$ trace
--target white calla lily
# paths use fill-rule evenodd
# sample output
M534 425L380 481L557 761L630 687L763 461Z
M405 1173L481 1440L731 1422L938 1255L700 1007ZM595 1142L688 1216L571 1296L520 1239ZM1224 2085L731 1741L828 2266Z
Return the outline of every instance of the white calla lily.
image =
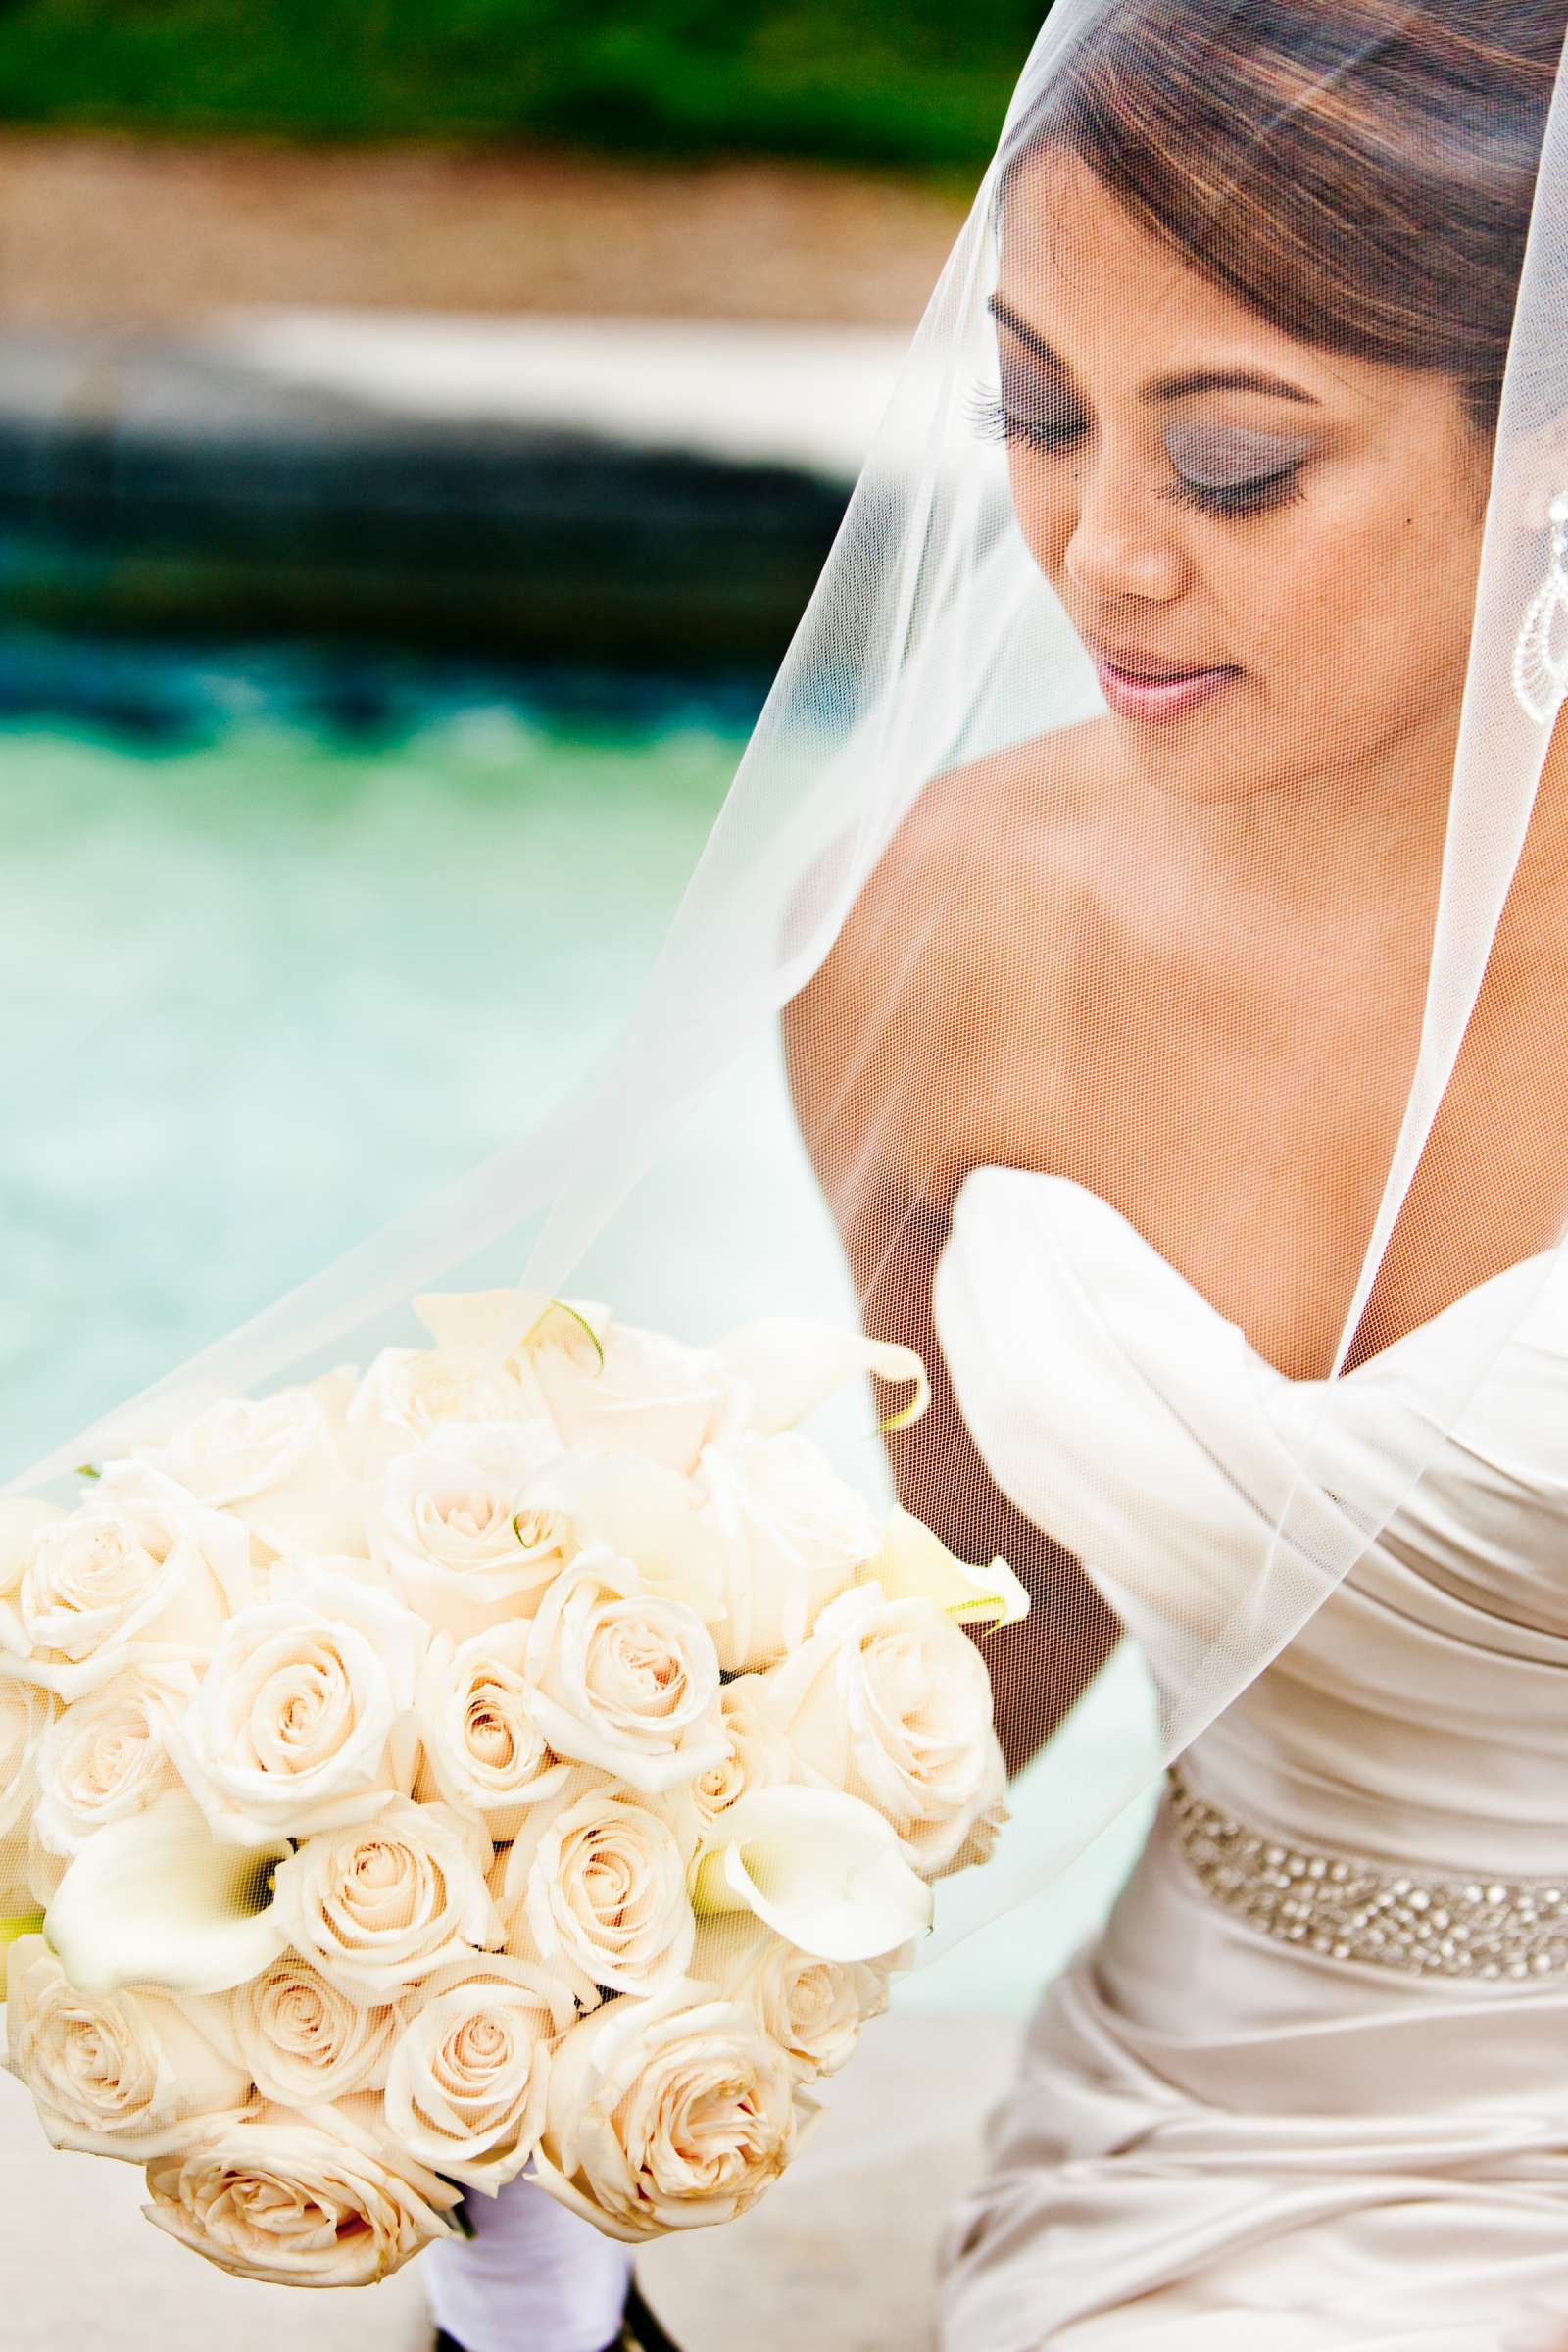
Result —
M693 1907L699 1917L749 1910L796 1947L813 1957L846 1963L879 1958L930 1928L933 1902L931 1889L908 1865L893 1828L870 1804L840 1790L787 1785L759 1789L728 1810L714 1827L721 1835L701 1854L693 1872Z
M611 1320L611 1308L602 1302L582 1299L565 1300L524 1290L500 1288L484 1292L424 1294L415 1298L415 1309L441 1350L457 1355L502 1364L528 1348L575 1336L601 1353L603 1338Z
M518 1347L540 1307L536 1295L513 1289L499 1288L483 1292L423 1294L414 1298L414 1308L441 1352L500 1364Z
M612 1318L612 1308L604 1301L551 1297L536 1301L538 1309L524 1337L524 1348L565 1348L576 1353L591 1352L602 1366Z
M41 1934L45 1915L40 1911L35 1911L10 1916L0 1915L0 1955L4 1954L8 1947L24 1938ZM0 1967L0 2004L5 1998L6 1975L4 1967Z
M564 1446L591 1451L636 1452L675 1472L688 1473L726 1413L732 1385L726 1364L714 1349L695 1347L658 1331L615 1322L601 1335L576 1303L556 1300L527 1344L527 1358Z
M1005 1559L998 1555L987 1565L970 1564L957 1557L922 1520L896 1504L889 1513L881 1551L864 1565L857 1582L879 1585L888 1600L927 1599L960 1624L996 1627L1018 1623L1030 1613L1030 1594Z
M528 1488L529 1501L560 1509L570 1521L579 1549L604 1544L634 1563L647 1590L688 1605L710 1624L724 1612L728 1546L717 1529L699 1515L700 1499L689 1478L642 1454L631 1452L568 1452L537 1474Z
M915 1394L905 1407L880 1425L885 1431L908 1426L922 1415L931 1396L925 1365L917 1350L897 1343L885 1342L807 1318L778 1316L760 1319L738 1329L717 1343L717 1351L750 1391L749 1425L768 1435L791 1428L845 1382L858 1373L870 1372L889 1382L913 1382Z
M281 1951L287 1939L272 1911L271 1872L292 1850L284 1839L268 1846L223 1844L215 1839L197 1804L184 1790L170 1790L145 1811L98 1830L68 1867L44 1918L43 1935L74 1986L86 1995L100 1998L133 1985L214 1994L250 1981Z

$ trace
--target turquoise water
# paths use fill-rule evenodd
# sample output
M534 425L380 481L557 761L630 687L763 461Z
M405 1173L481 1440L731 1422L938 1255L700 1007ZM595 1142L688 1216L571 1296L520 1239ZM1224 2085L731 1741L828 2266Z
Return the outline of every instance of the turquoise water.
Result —
M633 998L730 778L752 710L744 693L686 700L585 679L553 700L518 679L365 666L347 674L301 658L175 663L116 655L87 665L44 674L65 710L1 716L0 1026L9 1115L0 1158L0 1224L8 1269L0 1311L0 1405L11 1470L288 1288L414 1200L530 1126L612 1033Z
M9 1474L285 1291L386 1220L536 1123L620 1025L733 773L759 696L748 681L697 695L620 679L518 677L271 654L179 657L28 644L0 649L0 789L5 850L0 979L6 1121L0 1146L0 1405ZM1020 2006L1102 1910L1136 1844L1142 1813L1117 1827L1047 1899L1018 1907L908 1980L900 1999L916 2006ZM1018 1785L1007 1881L998 1866L961 1883L985 1910L1030 1886L1081 1787L1102 1784L1146 1702L1136 1673L1119 1659L1043 1766ZM762 1195L805 1234L822 1214L776 1082L761 1068L745 1116L693 1139L710 1194L751 1205ZM670 1273L701 1337L700 1267ZM855 1430L854 1474L883 1469L874 1436ZM849 1292L787 1303L854 1314ZM736 1317L733 1300L712 1300L715 1328ZM665 1180L677 1204L684 1180L678 1157Z

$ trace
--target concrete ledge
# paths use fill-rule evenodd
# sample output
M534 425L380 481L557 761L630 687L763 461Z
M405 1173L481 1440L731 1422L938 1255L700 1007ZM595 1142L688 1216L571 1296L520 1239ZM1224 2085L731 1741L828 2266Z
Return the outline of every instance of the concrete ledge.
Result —
M70 330L0 333L0 613L74 627L374 638L516 656L572 656L686 667L778 657L812 588L904 346L903 337L874 331L614 321L469 321L267 312L175 339Z

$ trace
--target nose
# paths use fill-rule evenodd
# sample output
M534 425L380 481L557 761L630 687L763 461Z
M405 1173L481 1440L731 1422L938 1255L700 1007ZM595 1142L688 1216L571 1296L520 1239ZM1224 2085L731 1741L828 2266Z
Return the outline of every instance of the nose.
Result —
M1063 569L1086 601L1098 600L1107 607L1120 597L1161 602L1177 597L1188 580L1189 564L1167 503L1156 496L1146 472L1131 461L1115 464L1107 454L1074 468L1076 511L1062 554Z

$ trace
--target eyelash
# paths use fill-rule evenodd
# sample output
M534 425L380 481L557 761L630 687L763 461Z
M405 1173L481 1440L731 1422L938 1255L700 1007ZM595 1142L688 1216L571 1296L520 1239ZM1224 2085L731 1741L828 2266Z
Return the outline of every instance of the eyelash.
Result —
M1303 495L1300 476L1304 461L1298 459L1274 473L1230 485L1198 486L1179 475L1174 483L1164 486L1159 494L1214 518L1237 518L1284 507ZM1037 425L1008 414L997 393L977 389L968 406L974 428L983 437L1006 443L1022 441L1041 454L1058 455L1083 428L1079 425Z
M1298 460L1275 473L1233 485L1195 486L1181 477L1158 492L1174 502L1221 518L1233 518L1280 509L1304 495L1300 475L1303 461Z

